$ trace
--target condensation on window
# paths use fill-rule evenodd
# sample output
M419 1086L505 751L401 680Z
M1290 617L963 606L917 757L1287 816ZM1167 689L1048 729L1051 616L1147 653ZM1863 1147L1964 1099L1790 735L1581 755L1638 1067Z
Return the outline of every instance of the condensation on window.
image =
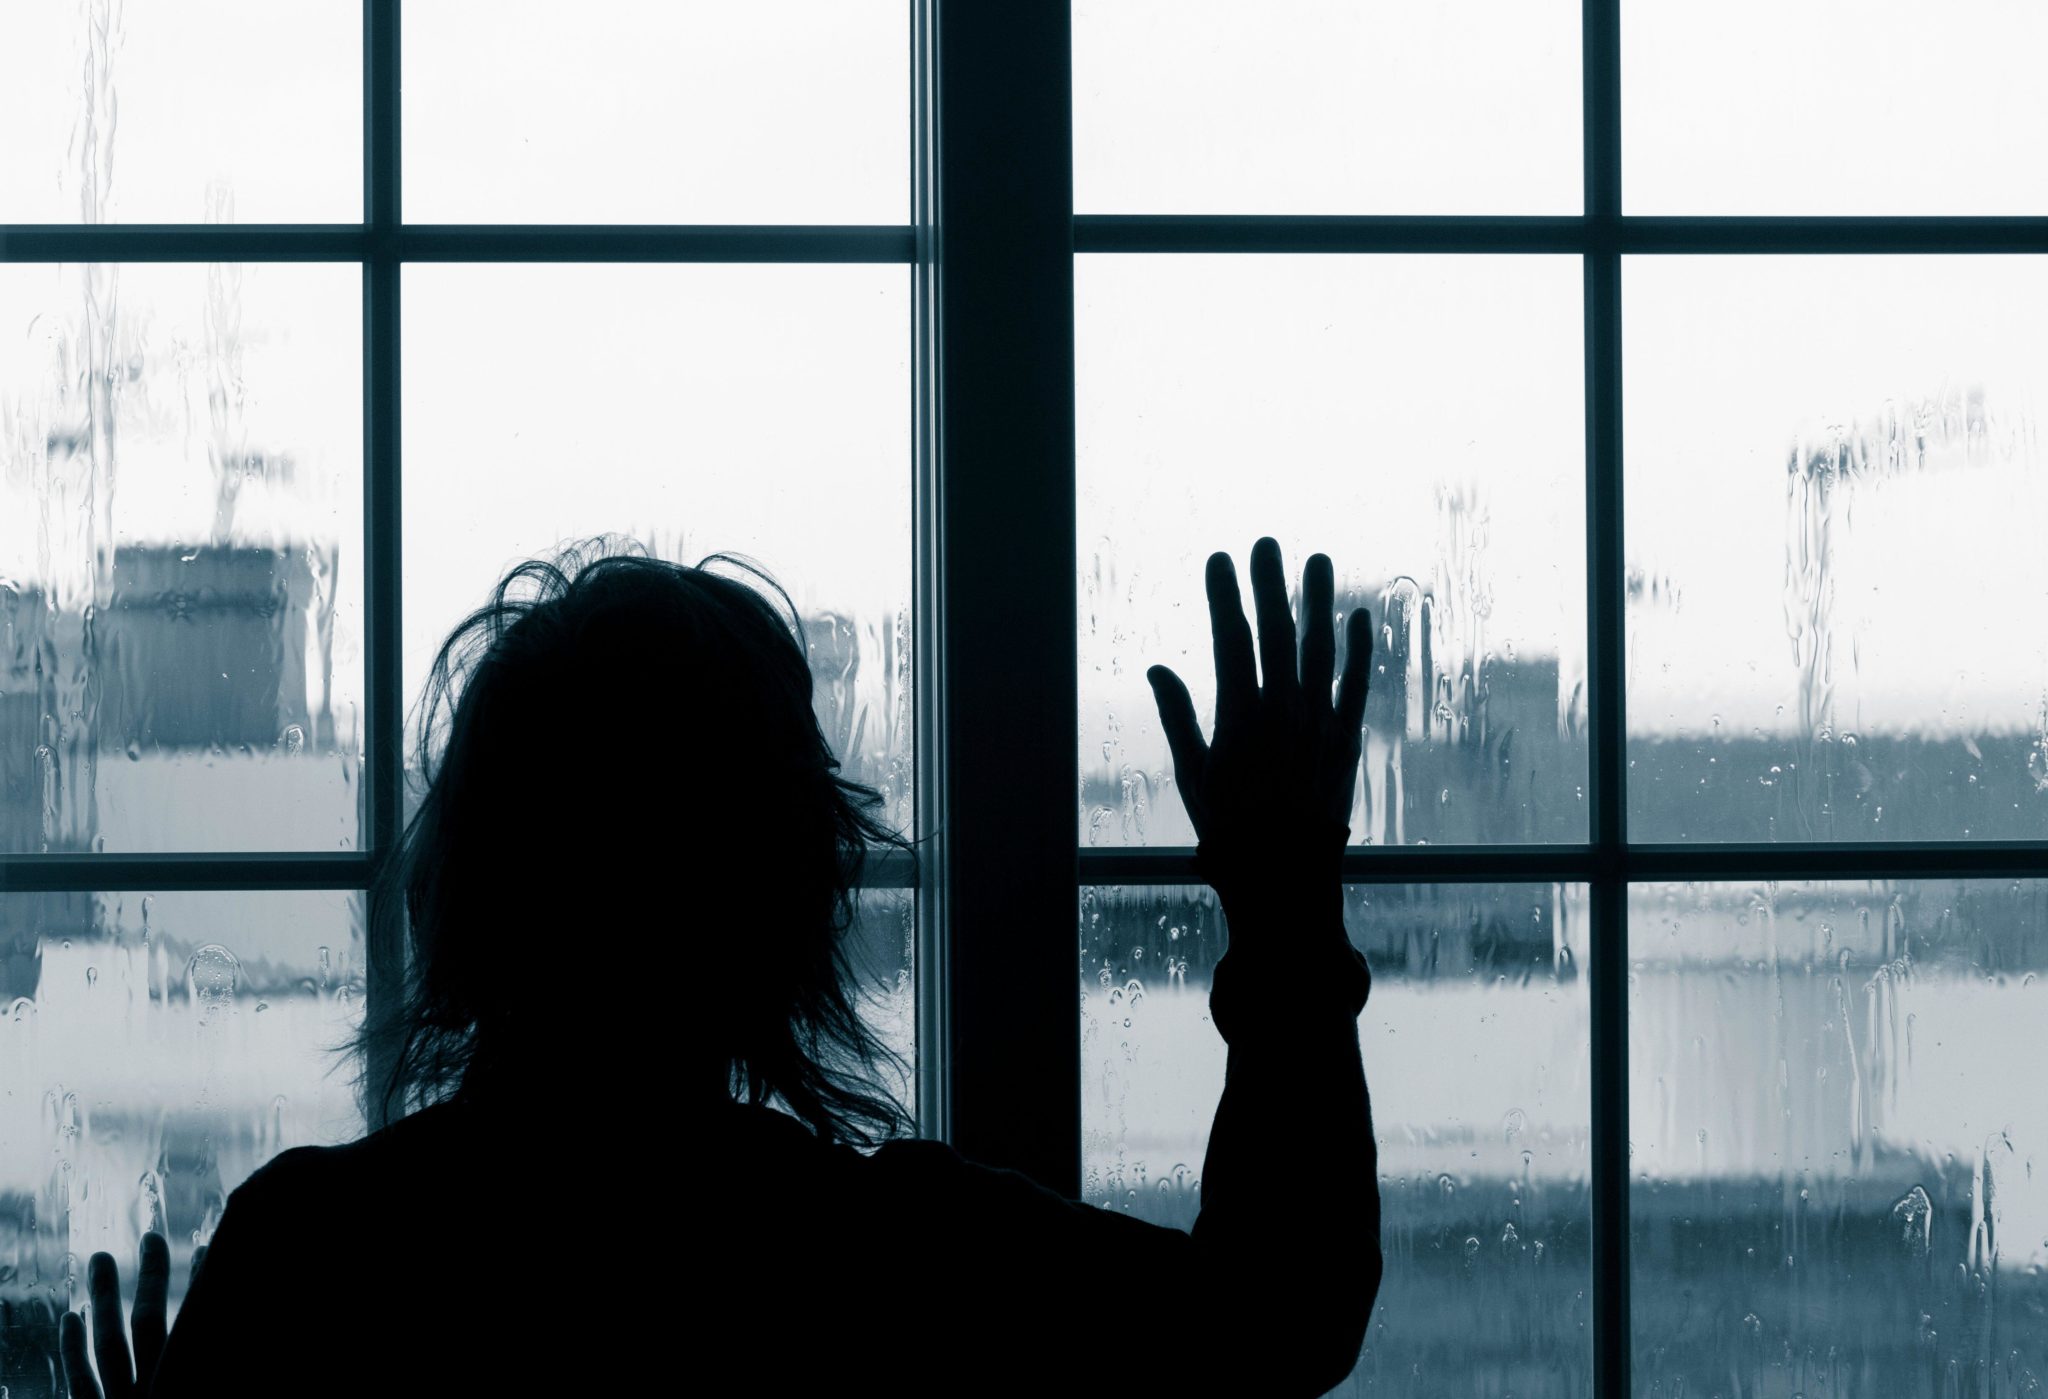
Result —
M14 264L0 269L0 323L15 328L0 350L0 850L36 852L355 848L358 832L361 695L360 294L357 268L287 264Z
M215 218L214 190L230 189L237 197L227 216L254 222L355 222L362 213L362 21L360 0L107 0L21 0L0 13L0 223L197 223Z
M1115 257L1077 261L1078 610L1081 840L1090 846L1193 843L1145 674L1155 662L1174 667L1204 710L1214 693L1203 563L1213 549L1231 552L1244 582L1251 543L1264 533L1280 539L1293 590L1309 553L1327 552L1335 563L1338 613L1366 607L1377 633L1361 777L1349 818L1354 844L1579 841L1586 833L1583 395L1580 268L1568 258Z
M847 936L847 950L859 997L858 1008L869 1029L898 1062L875 1065L874 1082L914 1116L917 1086L916 991L916 900L913 891L872 888L858 894L858 916Z
M2040 441L2048 368L2035 327L2048 309L2048 259L1719 258L1626 266L1630 832L1645 840L2039 839L2048 829L2048 633L2037 623L2048 575L2035 524L2048 508L2048 472Z
M1579 1395L1590 1389L1589 1012L1583 975L1589 914L1583 886L1352 886L1345 891L1345 923L1374 970L1373 992L1359 1025L1379 1150L1385 1277L1359 1364L1337 1394L1400 1393ZM1084 888L1079 904L1084 1197L1091 1203L1172 1227L1190 1227L1199 1209L1203 1151L1223 1083L1227 1049L1208 1020L1207 991L1227 937L1212 893L1204 888ZM1313 1228L1318 1193L1347 1189L1304 1163L1299 1176L1265 1183L1300 1203L1303 1228Z
M84 1301L85 1259L103 1249L120 1261L129 1286L141 1234L155 1229L172 1245L174 1305L183 1296L192 1249L209 1241L230 1192L275 1153L294 1146L344 1143L363 1131L350 1068L338 1051L361 1022L364 985L362 896L352 892L11 893L0 895L0 1292L9 1325L0 1347L16 1393L43 1393L55 1349L56 1316Z
M1643 886L1630 894L1631 1219L1636 1388L1643 1394L2027 1394L2048 1370L2048 1092L2038 1071L2048 1047L2048 882L1935 880L1824 884Z

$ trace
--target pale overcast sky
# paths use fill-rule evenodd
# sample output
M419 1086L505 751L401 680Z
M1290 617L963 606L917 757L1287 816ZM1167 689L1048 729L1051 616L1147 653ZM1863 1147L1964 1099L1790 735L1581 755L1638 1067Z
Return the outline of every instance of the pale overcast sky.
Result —
M1144 709L1143 664L1201 651L1200 556L1272 531L1295 557L1325 547L1355 581L1457 574L1487 595L1472 644L1560 655L1567 678L1583 666L1579 287L1573 258L1086 258L1077 269L1080 549L1084 576L1123 580L1095 604L1118 625L1083 645L1083 714ZM2048 588L2029 523L2040 518L2045 264L2012 259L1636 260L1626 270L1630 564L1675 583L1681 605L1638 612L1631 717L1645 728L1778 727L1798 675L1786 629L1786 453L1793 439L1981 389L1997 429L1988 454L1941 457L1936 473L1856 486L1834 552L1837 698L1864 725L2033 723L2048 675L2035 616ZM877 617L908 594L908 272L895 267L411 268L405 273L408 686L432 643L508 561L606 524L657 534L681 552L733 546L755 551L809 603ZM889 0L745 6L591 5L416 0L405 7L406 206L413 219L901 221L908 203L907 7ZM1076 7L1076 203L1081 210L1570 211L1579 202L1577 12L1566 0L1413 7L1279 0L1267 7L1129 1ZM1631 3L1625 13L1630 208L2039 208L2048 176L1956 131L2039 133L2048 90L2022 78L2039 8L1998 0L1869 5L1744 3L1743 15ZM229 211L239 220L351 220L360 214L360 16L354 3L127 0L114 50L108 218L193 221ZM239 290L248 430L302 464L290 492L244 491L237 527L258 538L307 529L353 546L360 381L354 268L245 268ZM114 492L119 537L192 539L209 521L206 276L197 268L123 268L116 316L148 346L152 422L122 424ZM0 30L0 219L65 220L81 208L89 0L10 0ZM0 394L23 410L48 397L49 365L82 318L82 281L20 265L0 271ZM34 508L0 523L6 570L35 571ZM1449 557L1442 494L1463 495L1469 538ZM1854 80L1798 82L1802 52Z

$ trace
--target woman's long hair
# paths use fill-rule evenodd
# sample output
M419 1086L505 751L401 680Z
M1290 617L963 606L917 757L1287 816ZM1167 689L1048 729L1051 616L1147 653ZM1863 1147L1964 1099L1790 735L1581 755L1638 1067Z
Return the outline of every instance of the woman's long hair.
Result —
M365 1114L374 1125L440 1100L517 1092L536 1075L593 1052L685 1087L712 1081L742 1101L779 1104L826 1138L866 1146L909 1129L906 1111L878 1082L885 1068L902 1083L906 1068L859 1014L860 986L844 944L870 846L911 847L880 820L877 791L844 777L815 716L802 623L785 592L754 564L718 554L691 568L600 538L518 565L439 648L421 704L415 762L425 795L379 875L378 917L404 919L405 931L379 928L380 945L410 950L402 987L356 1036ZM625 967L599 965L624 951Z

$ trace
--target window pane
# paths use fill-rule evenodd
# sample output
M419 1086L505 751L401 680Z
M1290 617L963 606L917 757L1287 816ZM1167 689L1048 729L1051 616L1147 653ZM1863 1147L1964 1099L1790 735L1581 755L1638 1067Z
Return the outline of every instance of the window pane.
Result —
M915 1112L916 1028L915 998L916 901L912 890L871 888L859 893L855 923L846 935L846 947L862 996L858 1010L879 1040L902 1059L902 1075L886 1065L878 1066L879 1084L910 1112Z
M229 1193L270 1157L289 1147L347 1141L363 1132L348 1065L334 1050L360 1025L363 990L362 900L356 892L0 894L0 1135L0 1300L75 1308L84 1302L86 1258L99 1249L114 1254L132 1296L135 1252L145 1229L163 1232L172 1249L172 1305L184 1296L192 1247L210 1239ZM0 1340L12 1366L46 1344L54 1357L55 1319L16 1307L17 1332Z
M1379 1150L1385 1276L1360 1363L1338 1394L1411 1393L1422 1376L1432 1394L1584 1395L1591 1384L1588 1006L1582 977L1588 920L1583 886L1349 887L1344 911L1352 939L1371 961L1375 986L1359 1025ZM1210 890L1101 887L1081 891L1083 1185L1088 1202L1180 1228L1194 1222L1209 1127L1223 1084L1227 1048L1207 1020L1211 972L1227 940ZM1343 1189L1342 1182L1275 1180L1271 1187L1296 1198L1312 1221L1316 1190Z
M0 267L0 347L0 851L333 850L357 846L362 687L360 270L354 265L16 264Z
M1073 7L1074 207L1081 213L1296 214L1579 213L1581 204L1579 8L1575 0L1465 0L1452 4L1345 3L1341 0L1077 0Z
M1575 257L1140 256L1083 256L1076 268L1081 833L1089 845L1192 844L1145 673L1151 663L1171 664L1188 683L1206 726L1214 692L1202 563L1211 550L1229 550L1245 578L1251 542L1268 532L1281 542L1294 587L1310 551L1332 555L1340 608L1365 605L1378 625L1363 782L1350 819L1354 843L1583 840L1585 835L1582 283Z
M2048 377L2048 258L1632 258L1625 267L1625 403L1630 645L1628 714L1631 835L1648 840L2036 839L2048 833L2048 631L2039 624L2048 571L2037 528L2048 499L2040 439Z
M570 539L607 532L632 536L660 556L692 563L715 551L742 552L766 566L790 593L807 625L820 721L851 776L884 789L893 818L908 825L913 743L910 703L911 480L908 269L902 266L694 265L429 266L405 269L405 685L409 704L419 697L435 648L511 564Z
M2040 81L2040 62L2048 46L2048 11L2033 0L1641 0L1622 0L1624 190L1627 212L1635 214L2037 214L2048 210L2048 91Z
M148 0L11 0L0 12L0 210L0 222L352 222L361 218L363 122L360 0Z
M1647 886L1631 893L1631 1102L1634 1376L1639 1393L2025 1394L2048 1369L2048 1127L2048 1091L2039 1072L2048 1039L2048 883L1936 881L1906 883Z
M408 219L421 222L666 223L906 223L910 217L910 8L896 0L760 0L740 5L664 0L435 0L403 7L405 209Z

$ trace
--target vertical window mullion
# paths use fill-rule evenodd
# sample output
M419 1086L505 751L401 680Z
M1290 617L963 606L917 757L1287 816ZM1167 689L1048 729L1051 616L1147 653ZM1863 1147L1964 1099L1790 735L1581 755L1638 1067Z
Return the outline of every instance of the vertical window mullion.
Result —
M1621 325L1619 227L1621 212L1620 0L1582 0L1584 195L1588 240L1584 258L1588 559L1589 835L1595 854L1589 954L1594 1388L1600 1399L1624 1399L1632 1392L1629 1242L1628 1001L1627 988L1624 562L1621 395Z
M992 6L976 0L931 0L937 98L934 299L937 333L937 528L943 692L926 699L943 707L942 809L919 818L944 830L934 873L944 906L949 1140L975 1160L1020 1170L1055 1190L1080 1193L1076 788L1077 703L1070 13L1067 5Z
M915 751L914 829L922 838L922 868L915 900L915 1114L919 1135L941 1141L951 1140L948 1059L950 997L946 951L945 843L945 711L943 541L938 470L938 367L936 193L936 81L934 0L911 0L911 220L915 245L912 278L913 599Z
M399 0L364 0L364 221L367 235L363 273L365 592L367 750L363 778L368 843L376 869L391 855L402 825L403 737L400 570L400 351L398 231L401 220ZM374 877L366 897L365 1012L373 1018L400 992L403 970L402 909L389 906ZM366 1064L372 1084L384 1082L389 1064Z

